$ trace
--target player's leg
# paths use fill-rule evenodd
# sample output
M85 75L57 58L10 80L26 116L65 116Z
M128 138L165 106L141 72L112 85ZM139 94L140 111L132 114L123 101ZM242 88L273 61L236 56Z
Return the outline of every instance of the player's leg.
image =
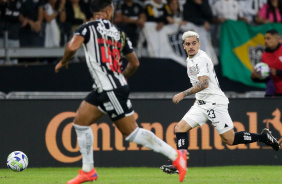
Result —
M103 104L103 109L108 109L107 113L108 113L109 117L114 121L116 126L126 138L127 141L136 142L134 143L140 144L154 151L162 154L166 156L173 161L175 165L179 168L179 181L183 181L186 174L187 165L186 164L186 151L183 152L177 151L170 146L162 140L157 137L154 133L145 129L138 127L134 117L134 112L131 103L130 99L128 99L129 94L129 90L127 86L111 91L107 92L107 96L109 100L108 104Z
M186 121L182 119L180 122L179 121L175 127L176 142L177 150L187 150L188 148L188 131L192 129L192 128ZM175 166L171 165L162 165L160 168L162 171L168 174L178 174L179 172ZM188 151L186 154L188 155ZM188 160L188 157L187 158Z
M262 134L251 133L246 131L243 131L234 133L233 129L229 130L220 135L223 142L228 145L246 144L248 144L254 142L264 142L264 138Z
M245 131L234 133L233 127L234 128L233 122L229 114L228 109L228 105L213 105L208 111L209 113L207 114L212 123L215 127L221 138L224 143L228 145L247 144L249 143L256 142L259 140L263 140L261 134L256 134Z
M262 142L269 146L271 146L274 150L278 151L280 147L278 142L272 135L270 131L266 128L264 129L263 129L262 133L252 133L245 131L238 132L234 133L233 129L226 132L220 135L222 139L223 142L229 145L247 144L255 142Z
M187 151L189 144L188 136L188 132L193 128L200 125L200 126L204 125L207 119L199 107L198 104L194 104L190 109L184 116L182 119L175 127L176 140L177 150L179 150L183 151L183 150ZM173 174L178 173L178 170L172 165L164 165L160 167L162 170L164 172L168 174Z
M223 141L224 142L229 145L248 144L254 142L262 142L269 146L271 146L274 150L278 151L280 147L279 144L279 142L273 136L270 131L267 128L263 129L262 133L251 133L246 131L236 132L235 134L233 130L229 130L229 131L224 133L221 135L220 135Z
M77 138L80 149L80 151L82 155L82 164L83 162L82 170L86 172L90 172L92 170L94 161L93 156L93 148L94 136L91 128L90 125L96 121L104 115L98 108L98 107L89 103L85 101L82 101L82 102L76 113L76 115L74 121L74 127L77 134Z
M183 149L187 150L189 145L188 134L188 133L191 129L200 125L201 126L205 124L207 120L207 119L198 104L194 104L184 116L180 122L175 126L176 142L177 148L178 150Z
M91 92L81 104L76 113L76 115L74 121L74 126L77 136L77 138L81 154L82 154L82 170L80 170L78 176L71 180L66 183L69 184L78 184L83 182L96 180L98 177L97 173L94 167L93 148L94 136L91 128L90 125L96 121L104 115L104 113L96 106L90 103L98 103L94 101L96 100L95 92Z
M189 132L192 128L186 121L182 119L175 127L175 131L176 139L177 150L183 149L187 150L188 148L188 130Z
M270 146L275 150L278 151L279 149L279 144L277 140L273 137L268 129L264 129L261 133L252 133L245 131L238 132L234 133L233 127L234 127L233 123L227 109L227 106L218 106L214 108L213 107L214 116L211 116L215 118L208 118L213 122L217 122L216 125L216 129L220 135L223 142L229 145L247 144L255 142L262 142Z
M130 99L128 99L129 93L129 87L125 86L118 89L111 91L107 92L107 98L109 101L107 105L104 104L104 108L108 107L109 110L107 112L109 116L114 122L116 126L125 137L127 141L131 141L145 146L148 148L161 153L167 156L172 160L176 159L177 155L176 151L170 146L166 143L157 137L150 131L138 127L134 117L134 112L131 103Z
M115 124L117 127L126 138L127 141L130 141L144 146L154 151L162 154L166 156L171 160L172 160L174 165L176 166L179 171L179 181L182 182L186 174L187 167L186 162L187 162L186 157L186 152L177 151L174 149L169 145L159 138L152 132L145 129L141 128L138 127L136 121L135 123L134 115L129 115L131 116L126 116L120 119L115 121Z
M145 129L141 128L138 127L136 121L135 123L134 115L129 115L131 116L126 116L120 119L115 121L116 126L126 138L125 140L134 142L138 144L140 144L148 148L153 150L153 151L161 153L169 158L169 159L174 160L177 158L177 152L170 146L162 140L157 137L154 133Z

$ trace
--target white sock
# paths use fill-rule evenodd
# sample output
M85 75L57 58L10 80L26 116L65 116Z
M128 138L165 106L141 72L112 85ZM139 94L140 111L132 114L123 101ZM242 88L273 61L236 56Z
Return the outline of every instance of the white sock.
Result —
M80 149L80 151L82 155L82 164L83 162L82 170L85 172L90 172L94 166L93 151L93 146L94 138L93 133L90 127L91 126L82 126L74 124L73 123L76 132L77 134L77 138Z
M174 149L169 145L162 140L157 137L154 133L145 129L137 127L125 140L134 142L135 143L140 144L156 152L161 153L166 156L171 160L173 161L176 160L176 159L178 155L175 149Z

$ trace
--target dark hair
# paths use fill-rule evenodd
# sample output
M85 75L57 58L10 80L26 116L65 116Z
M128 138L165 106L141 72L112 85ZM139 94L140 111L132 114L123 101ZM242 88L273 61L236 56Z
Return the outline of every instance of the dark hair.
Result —
M112 0L91 0L90 7L90 8L92 12L92 13L101 11L102 10L108 6L112 4Z
M179 13L180 16L180 8L179 1L177 0L176 1L178 5L177 10L177 17ZM170 4L175 0L167 0L167 4L169 7L170 9ZM171 13L172 13L172 12L171 11Z
M269 19L269 15L271 11L274 16L274 22L278 22L277 17L279 15L276 15L276 10L274 6L272 4L270 0L267 1L268 6L267 13L267 19ZM278 7L281 17L282 15L282 0L278 0Z
M273 29L269 30L265 33L268 33L272 35L279 35L279 32L277 30Z

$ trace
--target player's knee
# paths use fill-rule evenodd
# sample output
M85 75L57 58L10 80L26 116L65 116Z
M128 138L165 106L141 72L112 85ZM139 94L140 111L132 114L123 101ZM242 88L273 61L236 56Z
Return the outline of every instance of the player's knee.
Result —
M187 132L192 129L186 122L180 121L182 122L180 122L176 125L174 131L176 132L174 133L183 132Z
M182 128L183 129L184 128L180 125L178 123L175 127L174 131L176 132L174 133L183 132Z
M131 125L133 126L129 126L120 128L120 131L124 137L126 137L130 135L136 130L137 130L138 126L136 125Z
M130 135L133 131L119 131L122 133L123 137L126 137Z
M74 121L74 124L79 125L83 125L80 120L79 112L77 111L75 115L74 119L73 123Z
M77 125L84 126L89 126L90 125L87 119L88 118L83 117L79 111L77 111L75 115L73 123Z
M79 119L78 112L76 112L76 114L74 118L73 123L77 125L81 125L82 124L78 122L80 122Z
M233 146L234 139L222 139L222 141L226 144L231 146L232 144Z
M222 141L226 144L229 145L233 145L234 139L234 137L228 136L221 136Z

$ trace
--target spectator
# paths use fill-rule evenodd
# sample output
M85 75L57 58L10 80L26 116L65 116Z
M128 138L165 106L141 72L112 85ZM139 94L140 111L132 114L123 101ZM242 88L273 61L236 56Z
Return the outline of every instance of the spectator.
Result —
M8 1L2 2L0 4L0 31L1 29L0 36L0 47L4 47L4 34L3 30L8 31L8 47L18 47L20 46L19 39L19 33L20 23L19 19L21 4L20 0L12 0ZM16 64L19 60L13 58L12 63ZM4 62L4 60L1 60L0 63Z
M262 24L274 22L278 23L282 22L282 16L281 18L282 12L282 0L268 0L266 4L264 4L262 8L259 10L256 21L257 23Z
M120 25L118 24L122 23L122 19L121 6L123 4L123 0L114 0L112 1L113 3L114 9L114 13L113 22L115 25L119 25L118 28Z
M0 47L3 47L4 45L3 32L1 31L6 30L7 30L9 34L8 35L8 46L11 47L19 47L19 33L20 23L19 19L21 3L20 0L11 0L9 1L1 2L0 5L0 26L1 30L0 35Z
M247 19L243 17L243 13L239 4L236 0L220 0L216 2L215 3L212 9L213 9L213 13L214 17L216 23L222 23L226 21L227 20L233 20L235 21L239 20L243 20L247 21Z
M187 21L183 21L183 16L181 12L180 11L179 3L178 0L168 0L168 5L170 9L171 13L171 16L167 16L167 21L171 24L172 24L176 23L180 25L180 26L183 25L187 24Z
M136 47L138 42L139 36L139 30L144 27L144 24L146 19L146 15L144 14L144 10L141 4L132 0L124 0L124 3L121 4L119 8L119 11L117 11L116 16L121 16L121 22L119 22L123 25L119 25L125 32L132 42L133 47L137 48Z
M74 31L80 25L86 22L91 19L92 15L89 8L86 3L85 3L81 0L71 0L66 2L66 21L63 25L61 29L62 32L61 36L63 40L61 44L62 45L68 42L69 39L71 38Z
M44 44L44 40L42 28L43 14L43 5L41 1L39 0L25 0L22 5L21 8L20 21L22 22L22 26L20 30L19 36L20 40L20 46L23 47L36 47L43 46Z
M263 3L262 5L262 0L240 0L239 3L241 9L244 17L246 18L248 23L253 24L255 23L256 16L259 10L262 7ZM264 4L266 2L265 0Z
M56 0L49 0L49 2L45 4L44 11L44 20L46 21L45 34L45 47L59 47L60 45L60 33L59 26L56 19L59 17L59 21L64 22L65 18L65 0L60 0L60 2Z
M148 22L155 22L157 23L156 30L158 31L162 29L164 25L168 23L167 18L167 16L170 16L170 10L168 6L165 2L166 1L160 0L153 0L145 2L145 9L146 17Z
M206 30L210 30L210 23L212 20L212 12L208 2L208 0L187 0L185 4L184 5L183 17L185 21L191 22L199 26L204 26Z
M282 57L281 59L282 51L282 47L280 42L279 44L279 40L280 36L277 30L270 30L266 32L265 37L265 46L266 48L262 55L261 61L267 64L270 68L271 74L269 78L263 79L258 79L260 78L260 74L254 70L252 71L251 76L252 80L255 82L265 82L266 84L266 92L265 96L282 96Z

